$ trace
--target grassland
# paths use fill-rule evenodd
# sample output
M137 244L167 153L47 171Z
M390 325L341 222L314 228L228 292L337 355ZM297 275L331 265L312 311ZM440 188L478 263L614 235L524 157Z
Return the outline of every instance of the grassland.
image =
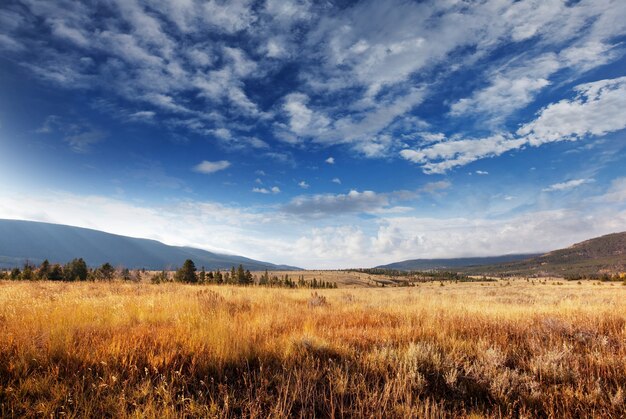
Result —
M133 417L459 417L624 417L626 413L626 287L618 283L520 281L483 283L431 283L409 288L361 288L316 291L218 286L199 286L175 284L0 282L0 417L50 416Z
M377 287L383 285L394 285L394 278L387 275L373 275L361 272L344 270L340 271L326 270L308 270L304 271L269 271L270 277L275 276L282 278L286 275L294 279L298 279L301 275L307 283L314 279L327 281L332 283L336 283L343 288ZM253 272L254 275L259 276L265 272Z

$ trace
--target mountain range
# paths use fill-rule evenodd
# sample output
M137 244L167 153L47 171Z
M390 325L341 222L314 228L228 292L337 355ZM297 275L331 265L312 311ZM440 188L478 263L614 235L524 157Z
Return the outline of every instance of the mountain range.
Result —
M85 228L31 221L0 219L0 268L9 268L23 265L27 261L33 264L39 264L46 258L52 263L64 263L81 256L92 268L108 262L115 266L124 266L131 269L144 268L151 270L172 269L178 267L187 259L192 259L197 266L212 270L229 268L241 264L248 270L301 270L293 266L275 264L234 255L221 254L190 247L170 246L155 240L128 237ZM544 254L516 254L499 256L437 259L413 259L379 266L375 268L410 271L429 270L448 270L477 275L559 276L594 275L606 273L616 274L626 271L626 232L605 235L581 242L564 249L555 250Z
M444 259L415 259L380 266L376 268L410 271L415 270L451 270L467 274L527 276L564 276L612 274L626 272L626 232L621 232L590 239L573 245L567 248L556 250L543 254L519 254L491 257Z
M123 266L131 269L144 268L151 270L171 269L182 265L186 259L192 259L198 268L203 266L207 269L229 269L240 264L250 270L300 270L296 267L275 264L239 256L215 253L191 247L170 246L155 240L128 237L85 228L40 222L0 219L0 268L9 268L22 265L27 261L33 264L39 264L46 258L52 263L65 263L75 258L82 257L89 266L95 267L107 262L115 266Z

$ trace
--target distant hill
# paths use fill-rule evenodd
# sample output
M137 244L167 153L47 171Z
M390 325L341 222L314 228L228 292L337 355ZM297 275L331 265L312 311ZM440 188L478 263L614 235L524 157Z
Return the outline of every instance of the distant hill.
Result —
M581 242L564 249L557 250L525 260L508 263L503 263L463 269L465 273L486 273L510 275L543 276L599 275L605 273L615 274L626 271L626 232L606 235Z
M241 264L248 270L299 270L299 268L283 265L277 265L244 257L214 253L195 248L170 246L154 240L127 237L90 229L55 224L27 221L0 219L0 269L20 266L27 260L37 265L47 258L51 263L64 263L81 256L90 266L98 266L106 262L116 266L120 265L130 268L144 268L154 270L166 269L181 266L186 259L192 259L198 268L203 266L207 269L226 269Z
M477 266L490 265L501 263L518 261L527 259L540 255L538 254L514 254L508 255L486 257L453 258L447 259L417 259L407 260L390 264L377 266L376 268L406 271L431 270L435 269L438 270Z

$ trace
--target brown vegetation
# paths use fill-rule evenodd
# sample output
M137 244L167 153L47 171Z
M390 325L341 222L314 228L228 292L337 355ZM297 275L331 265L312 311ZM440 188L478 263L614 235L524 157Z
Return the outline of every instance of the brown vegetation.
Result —
M363 417L519 416L528 417L623 417L626 413L626 287L620 283L520 281L483 283L429 283L410 288L311 290L174 284L14 282L0 282L0 417L23 416L272 417Z

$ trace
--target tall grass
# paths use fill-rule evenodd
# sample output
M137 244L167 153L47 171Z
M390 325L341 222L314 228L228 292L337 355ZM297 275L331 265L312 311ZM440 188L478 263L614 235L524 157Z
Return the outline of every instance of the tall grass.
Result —
M416 288L328 290L317 291L228 287L164 284L0 282L0 416L219 417L356 417L516 416L521 417L624 417L626 413L626 287L615 285L534 283L515 281L480 284L423 284Z

